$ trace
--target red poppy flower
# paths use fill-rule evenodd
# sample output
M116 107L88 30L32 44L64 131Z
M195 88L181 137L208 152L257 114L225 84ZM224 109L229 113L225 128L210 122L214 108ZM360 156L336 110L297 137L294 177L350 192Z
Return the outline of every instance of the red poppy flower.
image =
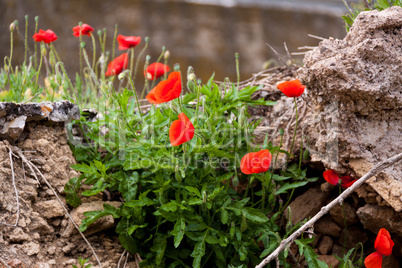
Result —
M326 170L323 174L324 179L328 182L333 185L338 185L339 183L339 177L337 173L333 170Z
M45 43L49 43L54 41L57 40L57 36L53 31L49 29L45 31L41 29L40 29L38 33L36 33L33 35L33 39L37 42L41 42L42 41Z
M340 184L342 188L346 188L345 189L353 185L357 180L353 180L348 176L342 176L340 179L337 173L333 170L326 170L323 174L324 179L328 182L333 185L338 185Z
M90 26L87 24L82 24L82 26L79 26L73 27L73 35L77 37L79 37L81 35L86 35L91 36L91 33L94 29Z
M109 64L107 70L105 74L106 76L110 76L117 75L121 73L123 69L127 68L128 62L128 54L126 53L123 54L117 57L112 61Z
M354 184L357 180L354 180L348 176L343 176L340 178L341 182L341 187L346 189L347 188L348 188Z
M382 255L376 251L365 258L364 263L366 268L381 268L382 264Z
M394 242L393 242L389 233L385 228L381 228L379 231L375 241L374 246L378 253L388 256L391 255L393 246L394 246Z
M266 172L268 170L271 163L272 157L271 153L267 150L262 150L258 152L252 152L247 154L241 159L241 163L240 167L241 171L245 174L250 174Z
M194 127L190 120L188 118L184 113L180 113L178 116L179 120L177 120L173 121L170 127L169 134L169 138L172 146L177 146L182 144L192 139L194 135Z
M297 79L289 81L288 81L278 84L277 87L279 89L288 97L297 97L301 96L304 91L305 87L305 86L301 84L301 82Z
M117 36L117 40L119 44L119 49L121 50L125 50L138 45L141 41L141 37L137 36L124 36L120 34Z
M169 75L167 80L163 81L160 82L157 86L152 89L146 97L147 100L151 103L156 104L160 104L174 99L179 97L182 89L181 82L180 72L176 71L174 72L173 72Z
M154 80L160 77L165 74L165 73L170 71L170 67L162 63L157 62L149 65L146 70L144 75L146 76L148 80Z

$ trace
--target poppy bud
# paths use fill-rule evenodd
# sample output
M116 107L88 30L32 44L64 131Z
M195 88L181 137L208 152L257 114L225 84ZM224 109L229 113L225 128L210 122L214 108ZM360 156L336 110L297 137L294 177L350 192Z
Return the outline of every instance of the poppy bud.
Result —
M190 81L195 81L196 79L196 77L194 73L190 73L187 77L187 80Z
M168 50L166 50L164 54L164 59L167 60L168 59L170 55L170 51Z
M39 16L35 16L35 21L38 22L39 20Z
M150 73L146 73L146 79L148 80L152 80L152 74Z
M11 33L12 32L13 32L15 28L15 24L16 23L12 22L9 27Z
M125 76L125 72L123 72L119 74L118 77L119 80L123 80Z
M53 51L51 50L50 49L49 56L49 62L51 66L55 66L56 64L56 59Z
M45 57L46 57L47 53L47 51L45 46L42 42L41 47L41 55Z

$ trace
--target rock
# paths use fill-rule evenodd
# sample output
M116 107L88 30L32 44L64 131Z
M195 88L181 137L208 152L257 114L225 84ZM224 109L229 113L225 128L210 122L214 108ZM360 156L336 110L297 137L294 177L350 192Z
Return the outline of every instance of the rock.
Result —
M96 201L89 203L83 203L79 206L71 211L71 216L76 224L79 226L81 222L85 217L83 213L90 211L99 211L103 210L103 203L111 205L117 208L121 205L121 202L113 201L109 201L105 202L101 201ZM112 216L108 215L97 220L92 224L88 228L84 233L86 235L90 235L110 228L114 226L114 220ZM78 232L75 228L73 224L69 221L66 228L62 234L62 237L69 237L74 234Z
M340 227L334 222L330 216L326 215L320 219L315 223L314 228L315 231L325 235L329 235L335 237L339 236L339 235L341 231L341 227Z
M309 111L303 124L303 131L309 135L311 161L324 164L327 169L334 169L339 175L351 175L357 177L361 177L374 165L402 151L402 144L400 140L402 98L401 89L402 55L400 48L402 44L402 7L395 6L382 11L361 12L357 17L350 31L343 40L339 40L331 38L320 42L319 46L306 54L303 67L298 70L298 78L308 87L307 98L314 111ZM367 182L385 201L397 211L402 211L402 165L395 164Z
M328 236L323 236L318 245L318 250L320 254L325 255L329 252L330 252L333 246L333 240Z
M75 247L76 249L76 245L73 243L67 243L67 245L62 248L63 252L66 253L70 253Z
M340 262L340 261L333 256L331 255L318 255L318 259L324 261L329 267L336 268L339 266Z
M388 256L383 256L382 268L383 267L401 267L400 264L401 264L400 259L399 259L395 256L392 254Z
M308 218L313 216L318 213L321 208L325 203L328 196L328 192L323 192L320 190L320 186L314 187L316 188L311 188L291 202L289 206L291 209L291 220L292 224L296 224L301 221ZM287 212L285 215L287 219L289 219L289 215Z
M10 267L15 268L16 268L22 265L22 261L18 259L13 259L7 262L7 263Z
M13 142L18 139L20 135L23 131L24 129L27 116L23 115L22 115L8 122L5 122L3 128L0 133L0 138L3 138L8 140L11 142Z
M22 249L28 256L30 256L38 254L40 251L40 245L34 242L30 242L26 244L23 244Z
M363 244L367 241L368 241L368 235L358 227L354 225L347 228L347 232L346 241L345 240L345 229L342 229L338 239L338 243L342 245L345 243L345 248L350 249L356 246L356 244L360 242Z
M58 201L59 200L47 200L45 201L41 201L36 203L36 210L42 212L41 215L46 218L51 218L63 216L65 213L62 207Z
M329 212L330 215L335 222L339 225L344 227L345 223L344 222L344 215L342 205L336 204ZM358 222L358 218L356 213L356 209L346 202L344 202L343 205L345 211L346 223L348 226Z
M10 234L9 242L19 243L27 241L31 241L32 240L29 234L25 233L22 228L17 227L15 228L14 228Z
M386 228L389 232L397 235L397 236L402 238L402 212L395 212L392 208L379 206L377 205L367 204L364 207L360 207L357 211L357 215L364 227L365 228L376 234L380 228Z

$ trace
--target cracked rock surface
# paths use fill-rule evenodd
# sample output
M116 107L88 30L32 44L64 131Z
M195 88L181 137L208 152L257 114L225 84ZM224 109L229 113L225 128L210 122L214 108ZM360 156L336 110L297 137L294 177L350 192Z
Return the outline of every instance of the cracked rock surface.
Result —
M298 70L298 77L308 88L308 96L314 109L311 117L320 118L306 128L309 134L312 161L323 163L327 169L334 169L341 174L361 177L376 164L402 151L402 8L396 6L380 12L378 11L363 12L356 18L353 26L343 40L329 39L322 41L317 48L307 53L304 59L304 66ZM402 164L396 163L367 182L396 212L402 212Z

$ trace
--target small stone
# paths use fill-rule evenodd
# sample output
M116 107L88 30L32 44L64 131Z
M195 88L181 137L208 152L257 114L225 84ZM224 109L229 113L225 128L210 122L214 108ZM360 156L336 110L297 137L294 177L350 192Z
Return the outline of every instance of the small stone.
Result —
M332 219L329 215L326 215L323 217L315 223L314 228L314 230L320 233L325 235L329 235L335 237L339 236L339 234L341 231L341 227L338 226Z
M40 245L34 242L30 242L26 244L23 244L23 251L29 256L35 255L39 253L40 251Z
M318 259L323 261L330 267L337 268L339 266L340 262L340 261L333 256L331 255L318 255Z
M76 246L74 243L69 243L68 241L67 245L62 248L63 252L66 253L66 254L71 252Z
M333 240L328 236L323 236L318 245L318 250L320 254L325 255L332 249L333 245Z
M24 129L27 116L23 115L16 118L10 122L6 122L3 127L3 128L0 133L4 138L14 141L18 139L18 138Z
M40 211L42 216L46 218L51 218L63 216L65 212L64 211L58 200L45 200L47 201L42 201L38 202L35 204L37 212L38 211Z
M54 246L50 246L47 251L48 253L48 254L52 255L55 254L56 250L56 247Z
M10 234L10 236L9 241L15 243L20 243L26 241L30 241L32 240L30 236L24 232L22 228L17 227L13 229L13 230Z

